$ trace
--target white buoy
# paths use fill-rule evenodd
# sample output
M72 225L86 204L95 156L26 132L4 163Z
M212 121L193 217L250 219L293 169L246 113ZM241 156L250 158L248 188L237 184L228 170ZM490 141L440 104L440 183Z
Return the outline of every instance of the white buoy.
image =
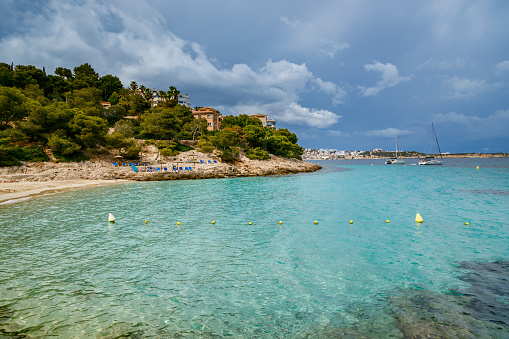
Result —
M108 221L111 222L115 222L115 218L110 212L109 214Z

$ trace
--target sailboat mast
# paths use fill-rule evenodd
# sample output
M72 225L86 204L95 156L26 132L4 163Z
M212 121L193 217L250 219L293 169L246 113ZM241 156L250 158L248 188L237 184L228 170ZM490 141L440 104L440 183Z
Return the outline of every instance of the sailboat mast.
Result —
M433 121L432 123L432 155L436 154L435 153L435 136Z
M395 157L397 160L398 156L398 149L397 138L395 135L395 142L396 150Z
M442 155L439 145L437 135L436 137L436 133L434 129L433 122L432 125L433 133L434 141L436 141L437 147L441 158L443 158Z

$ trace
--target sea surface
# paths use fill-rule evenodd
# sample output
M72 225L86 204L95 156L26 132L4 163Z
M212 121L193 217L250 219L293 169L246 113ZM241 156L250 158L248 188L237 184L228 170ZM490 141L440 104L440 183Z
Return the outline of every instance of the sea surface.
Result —
M0 337L19 338L170 338L174 337L293 338L402 338L406 337L475 338L509 338L509 159L446 159L440 167L412 166L417 160L407 159L407 166L385 165L383 160L319 161L323 169L315 173L268 177L130 183L66 192L0 206ZM417 212L425 219L423 223L414 222ZM109 212L116 217L116 223L108 223Z

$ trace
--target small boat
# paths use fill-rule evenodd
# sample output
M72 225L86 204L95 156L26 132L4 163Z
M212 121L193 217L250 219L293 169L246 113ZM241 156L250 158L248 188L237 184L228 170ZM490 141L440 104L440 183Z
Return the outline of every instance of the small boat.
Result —
M399 149L399 146L397 141L397 137L395 137L396 149L396 153L394 158L391 158L387 160L385 164L396 165L404 165L405 163L401 157L401 153ZM400 154L400 158L398 160L398 150Z
M423 158L419 159L418 165L442 165L443 163L442 155L440 149L437 138L433 123L432 124L432 131L433 151L432 155L426 156ZM436 143L438 151L438 155L440 155L440 159L436 158L435 155L435 143Z

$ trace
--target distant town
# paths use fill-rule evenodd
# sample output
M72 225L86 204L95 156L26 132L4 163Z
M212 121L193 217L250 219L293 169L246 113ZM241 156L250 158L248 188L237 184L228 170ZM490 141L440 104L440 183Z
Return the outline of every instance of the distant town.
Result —
M352 159L366 159L389 158L395 156L395 152L387 151L377 148L369 151L326 149L305 148L302 157L303 160L329 160ZM509 157L509 153L463 153L451 154L449 151L441 154L444 157ZM404 158L418 158L425 155L425 153L401 151L399 154Z

